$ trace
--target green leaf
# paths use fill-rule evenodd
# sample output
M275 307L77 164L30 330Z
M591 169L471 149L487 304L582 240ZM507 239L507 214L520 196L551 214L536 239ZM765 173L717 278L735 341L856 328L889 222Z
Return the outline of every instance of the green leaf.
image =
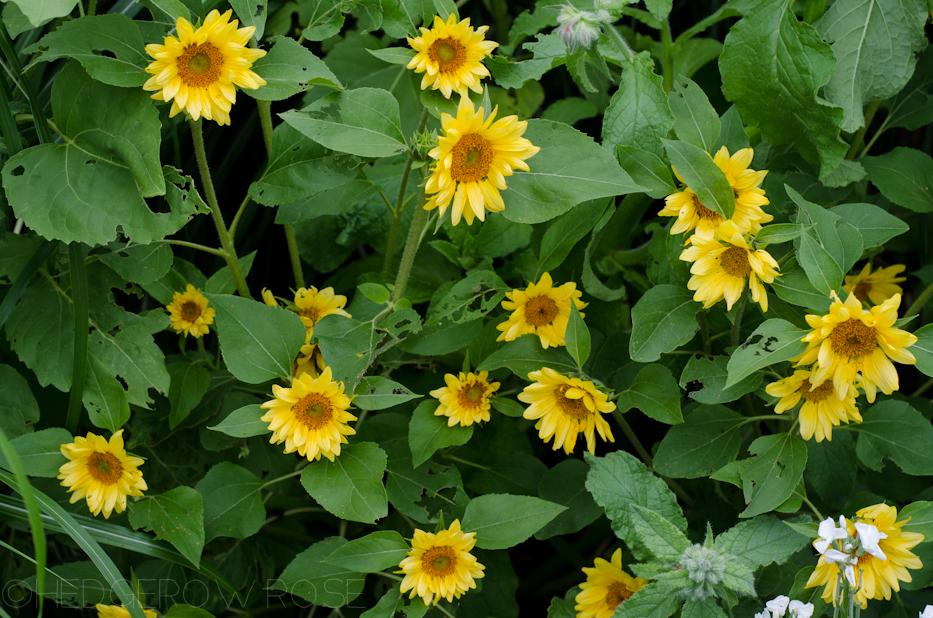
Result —
M669 95L670 108L674 116L674 130L679 140L697 147L709 153L715 153L715 144L719 137L721 130L720 118L711 104L702 88L688 78L680 78Z
M738 430L745 422L745 418L721 405L700 406L686 416L683 424L671 427L661 442L654 459L655 467L659 474L674 478L697 478L709 476L725 465L735 460L741 443L741 437Z
M702 388L688 392L688 396L699 403L709 405L713 404L726 403L739 399L743 395L754 391L762 384L762 377L760 373L753 372L746 378L727 388L728 372L727 364L731 360L731 356L718 356L711 358L694 356L690 358L680 377L680 387L687 390L689 383L697 381L701 383Z
M818 444L814 440L807 441L808 453L808 465L805 475L805 479L820 498L829 504L841 506L853 491L859 466L856 453L855 436L850 432L837 432L833 439Z
M392 407L408 401L422 397L401 384L380 376L370 376L362 379L355 392L356 396L353 400L354 405L363 410L379 410Z
M325 563L364 573L375 573L390 568L397 568L400 562L404 559L411 548L399 533L393 530L374 532L346 543L327 556Z
M670 589L657 582L653 582L641 589L620 605L613 618L667 618L672 615L679 605L679 597L672 593Z
M30 53L40 52L26 69L40 62L48 62L62 58L72 58L77 59L92 78L112 86L141 88L150 76L144 69L153 60L144 51L145 45L136 22L123 14L108 14L84 17L66 22L26 50Z
M192 21L191 14L187 6L180 0L142 0L139 2L148 8L153 17L153 21L157 23L164 24L168 27L175 27L178 17L182 17L189 21Z
M314 605L334 608L346 605L358 597L364 591L365 575L353 570L327 563L326 559L335 551L347 543L347 539L335 536L324 539L297 555L269 588L281 590L304 599Z
M905 0L901 2L877 2L873 0L840 0L832 4L814 25L824 40L830 43L837 62L836 70L825 86L824 95L828 101L843 107L845 114L841 127L844 132L854 132L864 125L863 105L871 101L887 99L901 90L913 74L916 61L915 54L928 46L923 28L929 16L929 9L922 0Z
M804 307L815 313L824 314L828 312L832 299L827 295L822 294L814 288L805 272L797 263L796 258L791 258L781 269L782 276L776 279L771 285L777 294L779 298L791 304Z
M34 27L38 27L48 20L68 15L74 8L78 0L7 0L17 6L31 23Z
M654 72L655 63L648 52L640 52L629 62L624 63L620 87L613 96L603 118L602 137L603 146L613 152L618 145L635 147L661 156L664 152L661 142L674 125L675 120L669 105L668 97L663 87L662 78Z
M813 616L823 616L830 605L821 598L823 589L818 586L810 588L806 588L810 577L815 569L811 565L800 570L796 575L793 586L789 592L792 599L799 600L803 603L811 603L815 606Z
M882 246L888 241L908 231L909 227L907 223L877 206L870 204L859 203L857 204L842 204L833 208L833 213L839 216L842 221L854 227L861 235L866 249L877 248ZM774 226L767 226L766 229Z
M800 224L774 224L766 226L759 231L755 237L756 243L779 244L793 240L801 236L808 228Z
M698 328L696 318L699 305L693 301L693 293L681 286L669 285L657 285L646 292L632 309L632 332L629 349L632 360L637 362L648 363L658 360L662 354L672 351L689 341L695 336Z
M884 196L899 206L921 213L933 212L933 187L928 180L933 174L933 159L927 154L914 148L896 147L891 152L875 157L862 157L860 161L868 173L868 178Z
M603 215L607 207L606 200L592 200L578 205L552 222L542 238L539 253L539 260L538 273L547 272L556 268L562 264L576 244L593 228Z
M681 393L676 381L668 368L657 364L652 364L642 368L629 388L618 395L617 403L619 412L625 412L633 408L639 409L648 416L660 422L672 425L678 424L683 422L680 403L681 399Z
M461 526L464 532L476 532L476 546L482 549L508 549L526 540L565 510L567 507L534 497L503 494L487 494L472 499L467 506Z
M660 21L666 20L672 9L673 4L672 0L646 0L645 5L655 18Z
M498 54L484 61L490 71L496 83L502 88L521 89L528 80L538 81L548 71L565 63L567 52L566 47L557 33L542 35L536 35L536 42L528 42L523 45L524 49L533 54L533 59L517 62L513 62Z
M142 284L148 284L156 281L167 275L171 268L174 258L171 246L163 241L146 245L132 244L128 246L115 249L111 252L99 255L102 261L124 279L130 282Z
M836 188L844 187L864 179L867 173L864 168L860 163L847 160L843 160L831 173L820 179L825 187Z
M617 154L620 165L632 178L635 182L646 188L645 194L655 199L659 199L671 194L677 192L670 170L666 164L655 154L636 147L619 144Z
M243 89L244 93L255 99L265 101L280 101L310 90L314 85L342 91L343 86L326 65L310 51L292 38L277 36L272 39L273 45L266 55L256 61L252 66L252 70L268 83L258 89ZM264 5L266 0L238 0L245 3L256 4L260 2Z
M129 503L129 521L134 528L153 532L156 539L168 541L195 565L199 565L205 539L202 499L202 495L192 487L181 486L159 495L147 496Z
M88 412L91 423L98 427L115 432L130 419L130 411L127 393L107 366L94 355L89 355L88 358L85 389L82 397L84 405Z
M933 324L929 324L919 329L914 333L918 340L909 350L915 357L917 361L916 368L927 376L933 377Z
M18 583L24 587L43 596L54 600L56 604L66 607L79 608L101 604L109 605L115 602L116 596L104 577L98 573L95 564L90 561L77 561L50 567L46 573L45 584L41 591L34 576Z
M417 467L429 459L437 450L450 446L459 446L467 443L473 435L473 426L464 427L459 425L448 426L448 417L433 415L439 405L439 401L433 400L421 402L412 414L409 431L409 441L412 454L412 465Z
M880 470L884 459L890 459L906 474L924 476L933 474L933 455L930 451L929 445L933 439L933 428L929 421L907 403L903 401L888 400L873 405L863 413L863 423L856 426L859 433L857 452L860 460L873 469Z
M171 385L169 389L169 400L171 405L169 420L171 429L175 428L180 423L187 418L190 413L200 402L210 385L210 375L207 369L200 365L192 363L170 363L166 367L171 377Z
M789 322L779 319L769 319L760 325L741 348L734 351L728 363L729 377L726 384L727 388L735 385L756 371L780 362L789 360L803 353L808 345L801 339L810 332L806 330L801 330ZM756 336L758 339L750 343Z
M391 293L385 285L373 283L361 283L357 287L361 294L371 301L379 305L387 304L391 297Z
M709 153L691 144L679 141L662 140L673 167L683 179L686 185L695 192L702 205L727 219L731 218L735 208L735 197L723 171L715 164Z
M636 536L644 546L648 548L652 555L662 561L678 561L685 549L690 546L690 542L681 530L654 511L648 509L636 503L632 503L628 517L629 522Z
M323 508L342 519L370 523L387 515L387 502L386 491L382 481L387 461L386 453L373 442L363 442L343 447L340 454L332 461L324 459L314 462L302 471L301 482L307 491Z
M266 513L260 492L264 485L263 481L244 468L228 462L223 462L213 466L194 488L201 494L204 507L203 517L206 543L217 537L247 538L259 531L265 521Z
M492 408L504 415L515 418L522 417L524 412L524 407L519 403L513 400L498 396L493 396L490 403Z
M401 595L399 586L393 586L380 598L378 602L373 608L362 613L359 618L393 618L395 615L401 600Z
M570 373L576 371L576 364L566 351L559 348L550 348L544 351L537 336L523 336L514 341L505 343L502 347L485 359L478 367L477 371L491 371L505 367L517 375L526 376L533 371L537 371L544 367L548 367L564 373Z
M576 459L568 459L562 461L542 475L539 484L539 497L550 502L567 506L567 510L561 513L535 534L535 538L543 540L557 536L577 532L591 524L603 514L603 510L595 502L585 488L585 481L589 468L583 461Z
M417 52L410 48L404 47L390 47L382 49L367 49L366 51L383 61L394 65L407 65L415 56Z
M493 270L482 270L469 275L458 282L439 300L432 306L427 324L437 324L446 318L455 323L469 322L483 317L496 308L505 296L506 292L511 290ZM474 305L479 300L479 306Z
M40 386L53 385L61 391L69 391L71 383L74 331L73 316L69 299L58 292L49 281L43 279L26 289L7 320L5 332L11 348L25 365L35 373Z
M755 568L772 564L783 564L796 552L802 548L809 542L808 538L791 529L773 515L765 515L741 522L715 539L715 548L720 551L725 551L750 563Z
M748 448L753 457L742 462L741 476L747 507L739 516L745 518L752 517L774 510L792 495L803 474L807 459L807 450L803 441L788 434L778 434L757 438Z
M566 330L566 346L569 353L576 363L579 370L582 371L583 366L589 357L591 349L591 342L590 333L580 314L575 303L571 303L571 315Z
M231 271L229 266L225 265L211 275L204 287L204 292L214 294L232 294L236 289L236 285ZM244 278L248 276L257 252L256 250L244 256L240 256L237 261Z
M40 413L38 404L26 380L13 368L4 364L0 364L0 429L10 439L32 432L32 426L39 421Z
M843 281L843 273L839 265L817 238L815 232L807 231L800 239L800 245L797 251L797 258L807 275L810 282L817 291L826 296L840 287Z
M501 193L506 206L503 215L509 220L522 223L541 223L563 214L580 202L630 193L644 192L644 188L637 184L619 166L614 157L584 134L566 125L539 119L531 119L524 136L542 150L527 161L531 171L517 173L507 179L508 189Z
M902 521L909 518L909 521L903 525L902 530L906 532L911 532L923 534L928 539L933 537L933 502L925 501L917 501L909 504L899 511L898 520Z
M775 145L793 141L805 158L812 163L819 163L822 175L829 173L845 156L849 146L839 138L844 111L819 97L818 92L831 78L836 68L836 62L831 49L821 38L813 27L800 21L794 13L791 0L782 0L756 6L734 25L727 36L719 64L725 98L734 103L747 124L758 125L767 139Z
M548 120L565 124L572 126L582 120L595 117L598 113L596 107L589 101L581 97L566 97L551 104L542 112L541 118Z
M63 428L48 428L19 436L9 441L22 462L29 476L38 477L55 478L59 473L59 468L68 461L61 451L61 446L74 442L74 438ZM11 466L0 452L0 467L12 471Z
M329 95L323 99L318 109L335 105L339 108L339 119L319 111L289 111L279 115L282 119L304 135L327 148L364 157L388 157L404 152L407 148L401 126L398 102L392 94L384 90L373 88L359 88Z
M744 596L755 596L754 579L754 573L747 567L734 561L727 560L725 564L725 568L721 585L727 589L737 592Z
M256 384L277 378L290 378L292 361L296 358L305 339L306 329L295 313L236 296L207 294L211 307L215 308L217 329L224 359L230 372L239 379L250 384Z
M267 16L267 0L231 0L230 4L239 19L241 27L256 27L253 36L257 41L262 39L265 27Z
M246 438L269 433L269 424L259 419L266 411L258 405L247 405L233 411L217 425L208 428L238 438Z
M719 606L715 597L696 601L688 598L685 603L680 614L682 618L727 618L726 614Z

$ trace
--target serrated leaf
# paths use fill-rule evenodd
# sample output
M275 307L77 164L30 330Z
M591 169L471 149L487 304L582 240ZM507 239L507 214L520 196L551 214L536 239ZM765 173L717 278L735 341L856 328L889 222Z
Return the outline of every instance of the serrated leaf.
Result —
M255 99L265 101L279 101L309 90L314 86L321 86L336 90L342 90L343 86L326 65L309 50L289 37L278 36L272 39L273 45L266 55L254 62L251 68L258 76L265 80L267 84L257 89L243 89L244 93ZM265 5L265 0L247 0L254 5L260 1Z
M735 197L725 174L714 162L709 153L689 143L670 140L662 140L673 167L677 171L688 187L695 192L702 205L727 219L731 218L735 208Z
M714 146L719 137L721 129L720 119L701 87L688 78L680 78L669 95L670 107L674 117L674 130L679 140L693 145L709 153L715 153Z
M648 52L640 52L623 65L622 78L619 88L613 96L603 118L602 135L603 146L613 152L617 145L632 146L660 156L665 152L660 143L674 125L674 117L670 108L667 95L663 88L661 77L654 72L655 63Z
M635 534L644 546L650 551L653 556L662 561L678 561L685 549L690 546L690 542L681 530L665 519L661 515L638 504L634 503L630 505L629 522Z
M881 247L888 241L908 231L909 227L907 223L877 206L871 204L860 203L856 204L842 204L833 208L833 213L839 216L843 222L847 223L859 231L866 249Z
M0 430L10 439L33 431L32 426L40 419L40 412L38 404L25 378L12 367L0 363Z
M323 459L308 466L302 471L301 482L310 495L325 509L342 519L370 523L387 515L387 502L386 491L382 480L387 460L385 452L372 442L363 442L343 447L333 461Z
M698 329L696 316L699 305L693 301L693 293L681 286L667 285L657 285L646 292L638 301L632 310L632 332L629 349L633 361L647 363L660 359L661 355L679 347L694 337Z
M130 410L126 392L108 368L92 353L88 358L83 404L93 425L115 432L130 419Z
M448 319L454 323L460 323L472 321L483 317L496 308L511 288L492 270L482 270L471 274L455 284L446 294L433 305L426 324L438 324L441 320Z
M749 563L755 568L772 564L783 564L793 554L809 543L808 538L791 529L783 522L772 515L765 515L739 523L715 539L716 550L727 552Z
M256 40L261 40L265 29L267 14L267 0L231 0L230 4L239 19L241 27L254 27L255 29L253 36Z
M669 588L658 583L652 583L637 592L619 606L612 618L667 618L673 614L679 604L677 595L672 594Z
M567 509L567 507L534 497L503 494L487 494L472 499L467 506L461 526L464 532L476 532L476 546L482 549L508 549L526 540L550 521Z
M800 329L785 320L771 318L760 325L741 348L734 351L730 358L728 365L729 376L725 388L731 387L758 370L780 362L789 360L803 353L807 347L807 343L801 340L809 331Z
M70 389L73 359L74 330L72 309L68 298L62 294L48 281L43 279L28 288L13 309L5 326L6 337L12 349L26 366L35 373L40 386L54 385L58 390L65 391Z
M745 418L723 406L701 406L686 416L683 424L672 427L661 442L654 460L656 470L661 474L674 478L696 478L708 476L734 460L738 453L741 441L741 437L738 430L745 422Z
M803 474L807 459L807 450L803 441L788 434L779 434L757 438L748 448L753 457L742 462L741 476L743 489L748 506L739 517L753 517L773 510L780 506L794 491Z
M134 529L152 531L157 539L168 541L195 565L199 565L205 539L203 516L202 496L194 488L181 486L159 495L148 495L129 504L129 520Z
M409 442L412 454L412 466L417 467L429 459L437 450L450 446L457 446L465 444L469 441L473 433L473 426L464 427L459 425L448 426L448 416L435 416L434 413L440 405L438 401L432 399L421 403L412 413L409 431Z
M642 368L629 388L620 393L616 403L620 412L625 412L633 408L638 409L648 416L660 422L671 425L675 425L683 422L683 417L681 411L681 393L676 381L668 368L657 364L652 364Z

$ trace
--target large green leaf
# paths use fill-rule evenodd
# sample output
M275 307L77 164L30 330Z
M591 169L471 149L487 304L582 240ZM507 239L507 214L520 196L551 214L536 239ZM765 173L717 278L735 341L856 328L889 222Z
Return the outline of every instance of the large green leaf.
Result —
M846 111L840 128L852 133L864 125L863 105L871 101L887 99L901 90L913 74L916 61L916 53L928 46L923 28L929 17L929 7L921 0L838 0L830 5L826 12L814 25L825 41L830 42L837 62L836 71L825 86L824 93L829 101L842 107Z
M279 101L306 91L316 85L334 89L342 89L341 84L326 65L310 51L293 39L286 37L274 37L272 47L267 54L255 62L251 69L268 83L258 89L245 89L244 92L255 99L265 101ZM260 0L248 0L250 4L255 4ZM238 0L245 3L247 0Z
M504 366L517 375L526 376L531 372L547 367L563 373L569 373L576 370L576 364L566 351L551 347L546 350L542 348L539 339L535 336L523 336L514 341L505 343L500 349L490 355L479 365L478 370L483 371L492 371Z
M807 459L807 449L803 441L789 434L778 434L757 438L748 448L753 457L741 462L741 476L743 489L748 507L739 515L743 517L753 517L776 509L788 499L794 491L803 474Z
M693 301L693 293L681 286L667 285L659 285L650 289L641 297L632 310L632 332L629 348L632 360L645 363L657 361L662 354L672 351L693 338L697 330L696 316L699 305Z
M534 535L539 539L545 539L560 535L569 534L580 531L602 515L603 511L595 502L584 486L589 467L583 462L577 459L565 459L542 475L539 484L539 498L569 507Z
M636 537L650 552L656 558L663 561L678 561L685 549L691 544L682 531L655 511L646 508L636 503L632 503L629 508L628 520Z
M606 200L593 200L579 205L557 219L549 226L542 239L538 254L539 260L538 272L543 273L554 269L562 264L575 245L589 233L601 218L607 207Z
M709 153L715 153L715 146L721 131L721 124L719 116L710 103L703 89L690 79L684 78L678 80L669 96L671 109L675 117L674 130L679 140L693 145Z
M618 144L617 157L621 166L632 178L635 182L646 188L646 194L655 199L660 199L677 191L670 169L656 154L635 147Z
M476 546L482 549L508 549L526 540L550 521L567 509L567 507L534 497L503 494L489 494L473 498L467 506L461 526L464 532L476 532Z
M683 419L681 411L681 392L676 381L668 368L657 364L651 364L642 368L629 388L619 394L617 401L619 412L625 412L635 407L655 420L672 425L682 423Z
M159 242L146 245L132 244L124 247L119 245L111 252L100 255L100 259L124 279L133 283L148 284L158 280L167 275L173 264L174 256L170 245L166 242Z
M774 563L782 564L793 554L808 544L808 538L794 530L772 515L765 515L739 523L715 539L715 549L729 553L751 563L753 567L764 566Z
M326 562L327 558L348 542L345 538L335 536L319 541L296 556L270 586L273 590L281 590L306 600L315 605L334 608L346 605L355 599L362 593L365 582L365 574Z
M508 187L502 194L505 205L504 216L512 221L524 223L541 223L563 214L579 203L595 199L645 191L622 170L613 156L584 134L564 124L537 119L529 121L524 137L542 150L526 161L531 171L518 172L506 180Z
M928 179L933 175L933 160L927 153L912 148L898 147L884 155L873 157L862 157L860 161L868 173L868 178L883 195L899 206L922 213L933 212L933 187Z
M863 413L863 423L856 426L859 433L857 452L860 460L873 469L880 470L884 459L890 459L905 473L918 476L933 475L933 454L928 446L933 440L933 425L906 402L889 400L875 404Z
M756 371L780 362L790 360L804 352L808 344L801 339L810 332L799 329L789 322L779 319L770 319L760 325L741 348L734 351L729 359L728 368L729 376L725 386L727 388L735 385Z
M353 540L337 549L326 558L327 563L365 573L377 572L390 568L397 567L410 550L410 546L399 533L393 530L385 530L371 533L365 536Z
M746 378L727 388L726 384L728 379L728 362L732 359L731 355L708 358L704 356L694 356L690 358L680 377L680 386L688 391L688 396L699 403L708 405L731 402L736 400L746 393L754 392L762 383L762 377L760 373L753 372ZM690 384L698 382L702 387L698 390L692 390Z
M260 419L267 411L258 405L253 404L236 409L215 426L211 426L208 428L234 437L243 438L266 434L270 432L268 423Z
M839 137L844 110L818 97L818 90L827 83L835 71L836 62L829 44L824 43L814 28L798 19L793 10L791 0L778 0L758 3L728 33L719 63L724 95L735 104L746 124L756 124L774 145L793 141L807 160L820 166L821 175L829 174L846 155L847 145Z
M387 514L387 498L382 479L386 467L387 457L385 452L372 442L363 442L341 448L340 454L332 461L325 459L312 463L302 471L301 482L310 495L325 509L342 519L367 523L373 523Z
M34 27L39 27L45 22L51 19L68 15L74 8L78 0L8 0L18 6L21 11Z
M69 432L63 428L54 427L22 435L9 441L22 462L28 474L35 477L56 477L59 473L59 468L68 461L61 451L61 446L74 442L73 438ZM0 455L0 467L7 469L12 469L1 452Z
M901 219L874 205L863 203L854 204L843 204L833 207L832 212L840 217L842 221L849 224L859 231L866 249L877 248L893 238L909 231L909 225Z
M260 493L264 485L263 481L244 468L228 462L223 462L213 466L194 488L201 494L204 511L203 516L205 543L217 537L247 538L255 534L262 527L266 514Z
M613 96L603 118L602 135L603 145L613 153L616 145L635 147L657 155L664 155L661 141L674 125L675 120L670 108L667 95L663 88L661 77L654 72L655 63L648 52L642 52L623 65L621 85Z
M918 340L909 350L917 359L916 368L929 377L933 377L933 324L929 324L919 329L914 333Z
M210 375L207 369L200 365L193 363L170 363L167 367L171 380L168 396L171 406L169 420L170 428L173 429L186 418L190 413L200 402L210 385Z
M8 365L0 364L0 428L8 438L14 438L32 431L32 425L39 421L40 413L39 406L26 380L13 368Z
M735 197L725 173L716 165L708 152L692 144L680 141L662 140L672 164L688 187L693 190L702 205L728 219L732 218L735 208Z
M738 429L744 424L746 418L720 405L699 407L685 417L683 424L672 426L661 442L654 459L655 467L659 473L674 478L696 478L708 476L735 459L739 450L741 439Z
M157 539L168 541L195 565L199 565L205 539L202 499L202 495L192 487L181 486L159 495L148 495L129 504L129 521L134 528L152 531Z
M669 588L660 583L651 583L639 590L619 606L619 611L613 615L619 618L668 618L679 605L678 595L672 594ZM720 618L714 615L709 618Z
M51 282L43 279L28 288L14 308L5 326L6 336L11 348L23 363L34 372L41 386L53 385L60 390L67 391L71 386L72 363L74 335L73 315L69 298L58 292Z
M91 421L95 426L115 432L130 419L130 410L126 391L110 370L98 357L90 354L88 358L85 389L83 395L83 402Z
M438 408L439 402L433 399L421 403L412 413L409 431L409 442L412 454L412 465L417 467L429 459L437 450L450 446L459 446L467 443L473 435L473 426L464 427L459 425L448 426L448 416L435 416L435 412Z
M255 29L253 36L256 40L262 39L265 27L267 16L267 0L231 0L230 4L239 19L241 27L254 27Z

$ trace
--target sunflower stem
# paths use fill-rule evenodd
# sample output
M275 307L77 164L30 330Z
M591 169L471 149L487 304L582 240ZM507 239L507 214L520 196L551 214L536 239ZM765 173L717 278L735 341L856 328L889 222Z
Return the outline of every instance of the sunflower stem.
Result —
M924 290L910 306L904 316L904 318L911 317L919 313L933 295L933 283Z
M616 408L612 413L619 426L648 468L653 470L653 458L644 447L630 426L619 411Z
M875 100L870 103L865 113L863 126L855 133L849 150L846 155L845 160L853 160L858 150L862 145L866 132L878 109L880 104L880 100Z
M224 256L239 294L245 298L252 298L239 264L235 248L228 230L225 225L211 177L205 151L202 126L203 119L189 120L192 132L193 143L204 190L221 243L224 252Z
M391 266L397 240L401 217L405 202L405 195L412 166L416 159L416 149L411 149L403 171L402 178L394 210L390 209L392 216L392 221L387 242L386 254L383 265L383 272L388 272ZM426 126L429 114L428 110L426 107L422 112L417 133L423 132Z
M427 223L428 213L424 208L424 196L422 190L422 197L414 212L408 237L402 256L400 265L390 300L393 304L402 298L413 266L414 260L422 238L422 233Z
M226 255L223 251L195 243L181 240L168 239L166 242L171 245L180 246L195 249L221 257L225 257Z
M741 340L741 332L742 320L746 303L747 303L748 291L743 290L743 292L737 306L735 320L732 326L731 333L731 346L738 346Z
M97 0L89 0L89 7L87 13L88 16L94 16L96 12Z
M65 426L72 435L76 434L81 416L87 371L89 310L88 303L88 286L85 265L85 251L81 243L73 242L68 245L69 255L74 332L72 379Z

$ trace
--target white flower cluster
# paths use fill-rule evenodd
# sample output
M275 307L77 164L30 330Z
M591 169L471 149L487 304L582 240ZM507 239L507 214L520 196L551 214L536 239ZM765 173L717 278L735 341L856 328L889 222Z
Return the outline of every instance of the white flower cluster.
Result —
M791 600L787 595L781 595L766 603L766 608L761 612L755 614L754 618L811 618L814 611L814 605L811 603L804 603L798 600Z
M933 605L927 605L922 612L919 613L919 618L933 618Z
M880 540L888 538L886 534L879 531L874 525L858 522L854 524L856 531L855 536L850 537L844 516L840 515L838 528L832 518L828 518L820 523L818 530L820 539L814 543L814 547L824 556L824 560L828 563L836 563L843 566L845 577L852 588L857 588L858 584L855 569L859 557L867 553L881 560L888 560L886 556L878 544ZM834 542L840 549L833 547Z

